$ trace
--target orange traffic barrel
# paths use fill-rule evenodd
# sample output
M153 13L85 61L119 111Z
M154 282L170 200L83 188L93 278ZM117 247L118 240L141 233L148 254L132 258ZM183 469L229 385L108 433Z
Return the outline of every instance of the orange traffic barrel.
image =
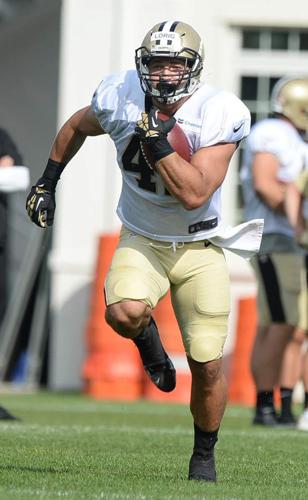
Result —
M93 285L88 319L86 329L86 339L87 356L83 366L82 373L85 393L97 399L132 400L140 398L142 394L142 384L143 370L138 351L132 341L122 337L112 330L105 320L104 284L118 240L118 234L103 234L99 240L97 262Z
M240 404L251 406L255 403L255 387L250 369L250 358L256 331L257 322L256 301L255 297L240 298L238 304L237 322L235 344L231 359L229 386L229 402Z

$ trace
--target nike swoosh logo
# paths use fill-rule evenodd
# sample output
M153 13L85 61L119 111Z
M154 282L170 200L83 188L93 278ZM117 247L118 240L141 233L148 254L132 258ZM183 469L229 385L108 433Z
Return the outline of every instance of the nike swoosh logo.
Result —
M234 134L235 133L239 131L243 124L242 122L238 127L234 127L233 130Z
M36 206L36 210L38 210L39 206L42 201L44 201L44 198L42 197L40 197L38 201Z
M156 129L158 127L158 123L153 116L152 121L152 123Z

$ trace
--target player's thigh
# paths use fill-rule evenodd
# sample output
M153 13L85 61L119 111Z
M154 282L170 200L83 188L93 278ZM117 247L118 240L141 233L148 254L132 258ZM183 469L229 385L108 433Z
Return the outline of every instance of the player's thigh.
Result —
M105 287L105 294L107 306L108 305L127 300L134 300L143 301L153 309L161 297L166 294L169 288L169 282L165 272L147 239L138 235L132 234L126 229L122 227L119 243L114 254L109 271L106 278Z
M256 273L258 284L258 317L261 325L267 326L271 323L285 323L293 326L297 326L299 319L299 296L301 288L301 276L303 261L302 256L296 254L282 253L274 253L269 255L261 255L254 259L253 263Z
M267 299L267 296L264 282L261 271L259 266L260 256L256 256L251 259L250 263L254 271L255 276L257 284L257 309L258 323L261 329L260 332L267 332L270 325L272 321L270 310ZM257 336L260 337L260 335Z
M299 320L298 327L302 330L308 332L308 255L307 253L304 260L304 264L302 270L301 279L301 290L299 298Z
M230 309L230 286L229 273L224 254L220 248L211 245L199 251L188 252L187 258L192 260L192 266L193 272L180 283L172 286L171 291L173 305L182 335L183 341L187 355L196 361L205 362L221 358L227 334L228 320Z

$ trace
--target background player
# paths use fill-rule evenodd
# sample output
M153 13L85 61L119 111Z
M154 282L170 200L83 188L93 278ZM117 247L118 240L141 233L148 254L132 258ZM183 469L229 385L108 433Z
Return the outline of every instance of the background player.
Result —
M302 136L308 128L308 79L304 78L284 78L277 82L272 93L272 109L274 117L259 122L253 127L247 142L241 174L243 185L246 218L252 215L264 218L264 233L259 255L255 257L253 263L258 285L258 326L251 358L251 367L257 393L254 424L277 425L277 419L273 399L273 388L278 386L284 350L299 321L299 313L298 300L301 289L301 273L303 269L303 252L297 243L294 229L288 220L285 210L285 198L286 186L295 179L303 167L305 156L305 144Z

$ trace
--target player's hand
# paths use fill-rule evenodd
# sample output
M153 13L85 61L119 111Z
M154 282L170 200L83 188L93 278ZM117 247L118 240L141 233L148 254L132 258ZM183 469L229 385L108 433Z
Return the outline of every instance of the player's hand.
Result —
M135 128L135 132L139 137L140 141L144 143L152 144L157 141L162 139L166 139L168 133L172 129L176 122L175 118L173 116L167 120L162 120L158 115L158 111L153 108L148 112L142 112L140 121L138 120Z
M32 186L31 190L28 196L27 195L26 206L27 212L31 220L39 227L44 228L53 224L55 210L56 206L55 199L55 192L51 190L46 189L46 187L38 181L36 185Z
M56 208L55 197L56 186L67 163L57 161L49 158L45 169L42 176L32 188L26 200L26 209L29 216L32 221L41 228L45 228L53 224L55 209Z
M136 122L135 132L139 138L142 147L149 147L155 163L158 161L174 152L174 151L167 139L167 135L176 123L175 117L173 117L163 121L158 115L158 111L153 108L148 112L142 112L141 119Z

